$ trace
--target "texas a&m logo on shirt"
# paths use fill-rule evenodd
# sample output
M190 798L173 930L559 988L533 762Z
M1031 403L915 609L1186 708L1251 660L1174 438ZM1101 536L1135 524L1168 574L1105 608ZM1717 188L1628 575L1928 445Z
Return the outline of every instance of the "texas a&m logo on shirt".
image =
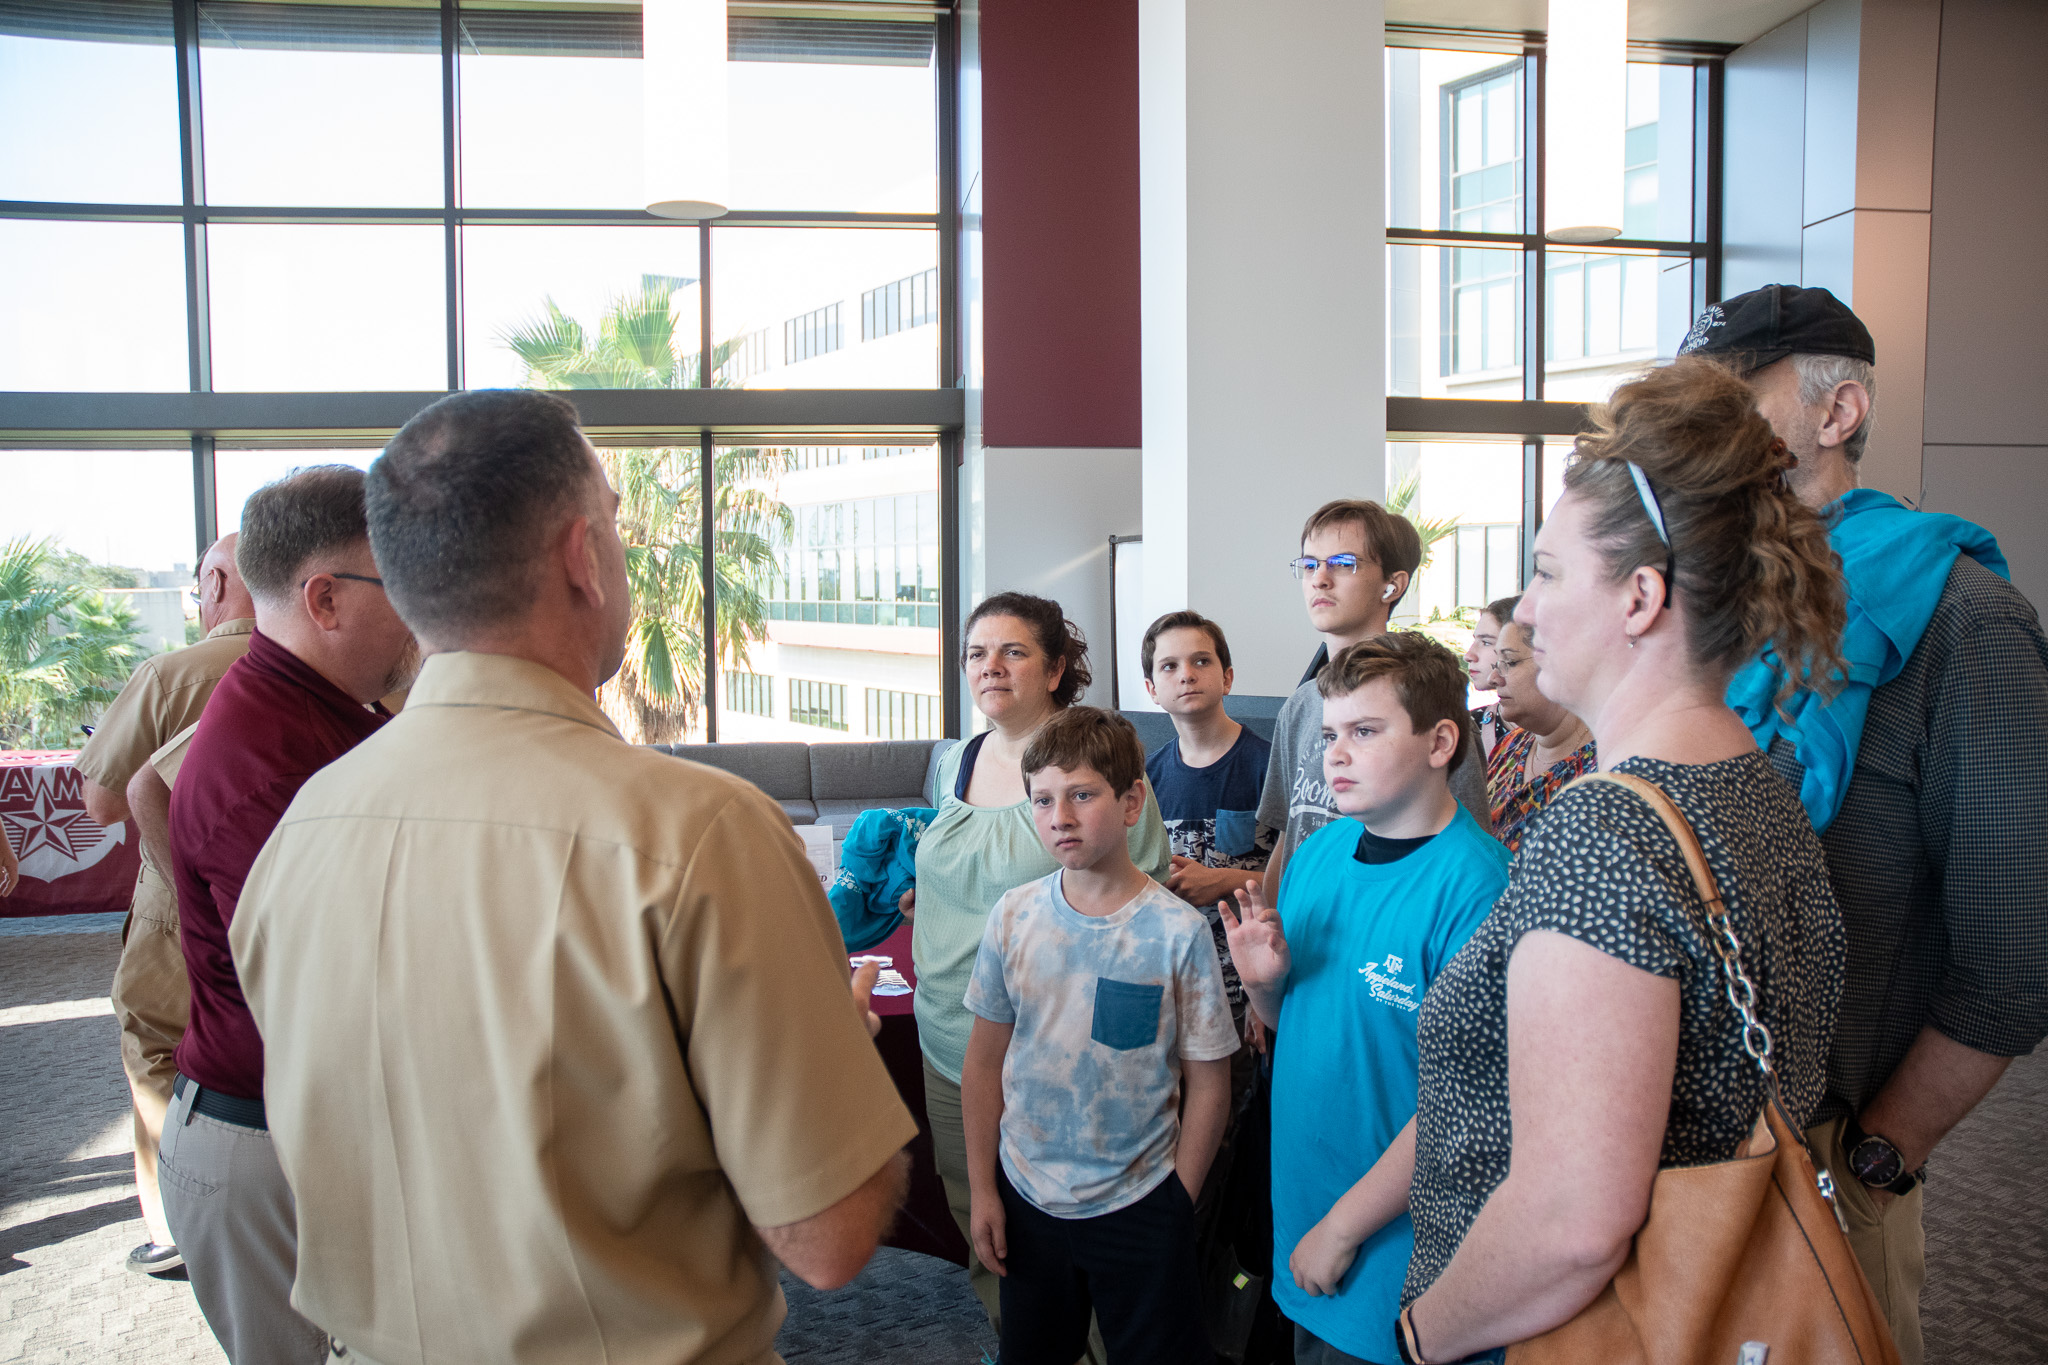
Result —
M1416 996L1418 988L1414 983L1403 982L1397 979L1405 964L1401 957L1389 954L1382 962L1375 962L1356 970L1367 980L1371 999L1407 1012L1414 1012L1420 1007Z

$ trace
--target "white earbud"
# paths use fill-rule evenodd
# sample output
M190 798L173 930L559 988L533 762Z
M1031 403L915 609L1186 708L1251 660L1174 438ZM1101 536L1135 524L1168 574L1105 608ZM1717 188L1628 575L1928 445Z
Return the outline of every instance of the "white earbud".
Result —
M1388 585L1383 591L1383 600L1392 600L1395 594L1395 589L1394 585Z

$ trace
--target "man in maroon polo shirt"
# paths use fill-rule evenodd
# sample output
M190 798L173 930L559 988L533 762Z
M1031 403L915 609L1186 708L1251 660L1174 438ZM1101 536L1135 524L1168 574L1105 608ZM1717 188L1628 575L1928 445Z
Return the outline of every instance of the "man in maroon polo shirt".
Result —
M248 872L294 795L311 776L375 731L389 716L375 700L408 685L417 667L417 647L384 594L368 541L362 472L342 465L301 470L256 492L245 507L236 563L255 601L256 628L247 653L223 675L194 734L170 802L170 837L191 1003L188 1027L174 1055L178 1071L159 1156L165 1211L203 1313L233 1365L316 1361L328 1354L327 1335L289 1305L297 1265L294 1201L269 1139L263 1104L263 1045L240 989L227 933Z

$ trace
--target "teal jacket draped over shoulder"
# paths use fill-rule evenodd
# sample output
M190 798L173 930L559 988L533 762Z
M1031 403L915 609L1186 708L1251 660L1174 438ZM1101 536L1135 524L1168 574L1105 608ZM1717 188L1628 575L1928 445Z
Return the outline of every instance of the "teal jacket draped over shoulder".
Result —
M1847 588L1847 620L1840 650L1847 668L1841 689L1831 700L1802 685L1786 699L1782 716L1774 701L1786 672L1784 663L1770 646L1732 678L1726 698L1766 752L1780 735L1790 740L1806 773L1799 796L1817 833L1826 829L1840 809L1855 763L1873 690L1896 678L1924 635L1958 555L1964 554L2009 580L2006 560L1990 532L1962 518L1913 510L1877 490L1855 489L1823 510L1830 523L1830 541L1840 557Z

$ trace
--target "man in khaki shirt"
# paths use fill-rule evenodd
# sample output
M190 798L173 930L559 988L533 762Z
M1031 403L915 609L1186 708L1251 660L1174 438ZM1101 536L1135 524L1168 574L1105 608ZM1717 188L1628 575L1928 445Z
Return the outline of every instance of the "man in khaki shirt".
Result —
M139 1273L162 1273L182 1264L163 1214L156 1163L163 1121L171 1096L174 1050L186 1027L189 991L180 944L176 898L167 864L156 861L146 841L111 995L121 1030L122 1060L131 1092L137 1191L150 1241L130 1251L126 1265ZM125 791L155 750L196 722L219 679L248 649L255 608L233 559L237 536L231 532L206 550L198 570L199 617L206 638L190 646L147 659L136 669L76 759L86 811L98 824L110 826L131 817Z
M229 931L237 972L266 1049L264 1099L275 1146L297 1200L298 1270L292 1304L358 1358L378 1362L768 1362L784 1311L774 1259L821 1288L844 1283L866 1262L901 1198L905 1145L916 1131L848 995L844 946L816 877L780 808L745 780L624 743L592 698L620 665L631 608L613 493L566 400L542 392L482 391L442 399L401 430L368 476L372 548L391 599L429 656L402 715L304 785L256 862Z
M197 726L196 722L181 731L149 757L130 781L126 794L131 816L138 828L144 857L153 859L157 867L168 867L172 861L168 828L170 792Z

